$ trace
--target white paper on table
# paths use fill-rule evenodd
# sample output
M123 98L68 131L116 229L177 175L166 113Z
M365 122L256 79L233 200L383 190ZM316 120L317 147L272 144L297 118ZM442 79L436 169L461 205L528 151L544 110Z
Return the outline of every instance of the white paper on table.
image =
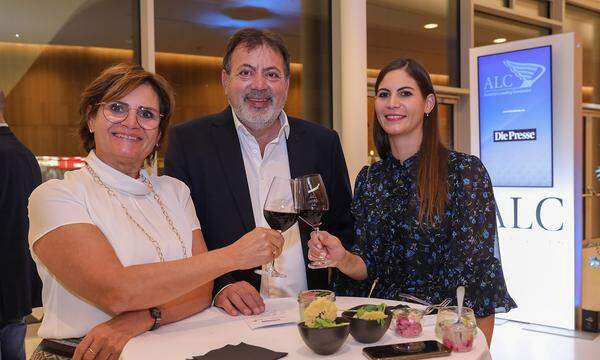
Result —
M279 298L275 299L267 299L265 302L265 312L259 315L245 316L244 320L249 327L254 330L255 329L264 327L297 322L299 321L299 313L297 300L294 298Z

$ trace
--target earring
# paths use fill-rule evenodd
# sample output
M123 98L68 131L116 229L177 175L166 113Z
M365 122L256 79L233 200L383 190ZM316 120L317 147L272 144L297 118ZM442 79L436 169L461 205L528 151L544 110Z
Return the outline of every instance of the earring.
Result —
M425 113L425 117L428 118L429 117L429 113Z

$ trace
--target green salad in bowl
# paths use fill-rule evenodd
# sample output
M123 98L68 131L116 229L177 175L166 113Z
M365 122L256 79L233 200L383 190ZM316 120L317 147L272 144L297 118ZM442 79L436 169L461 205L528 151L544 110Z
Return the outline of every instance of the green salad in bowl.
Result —
M383 326L388 316L386 313L386 304L382 303L383 304L375 305L369 304L360 306L359 308L355 309L356 312L352 318L356 318L364 320L376 320L379 325Z
M392 318L392 314L389 307L382 303L378 305L368 304L356 306L343 312L341 316L350 320L350 332L357 341L363 343L372 343L377 341L383 337L390 325Z

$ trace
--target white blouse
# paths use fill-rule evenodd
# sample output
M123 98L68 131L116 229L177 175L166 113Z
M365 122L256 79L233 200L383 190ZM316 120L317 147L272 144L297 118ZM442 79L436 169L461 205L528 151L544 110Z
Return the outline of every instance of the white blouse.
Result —
M99 228L113 248L123 266L159 262L157 251L146 235L128 218L118 201L107 193L106 189L94 181L88 170L84 168L64 174L64 180L51 180L44 183L33 192L29 200L29 217L30 221L29 238L30 247L45 234L61 226L80 223L93 224ZM92 150L86 159L87 164L93 169L105 185L112 189L131 215L152 238L158 242L166 261L183 258L183 249L148 187L139 179L134 179L118 171L100 160ZM31 251L43 283L42 295L44 310L44 316L38 335L43 338L61 338L82 337L95 326L112 318L111 316L93 304L66 289ZM149 179L183 240L188 256L192 255L192 230L201 229L188 188L182 181L166 176L150 176L142 169L142 174ZM86 254L90 259L95 254Z

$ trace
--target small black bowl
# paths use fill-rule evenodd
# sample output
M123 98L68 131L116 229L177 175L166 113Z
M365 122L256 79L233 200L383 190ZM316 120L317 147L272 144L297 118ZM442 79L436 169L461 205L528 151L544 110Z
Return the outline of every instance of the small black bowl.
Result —
M381 339L389 327L393 318L391 309L386 308L385 313L387 316L382 326L377 320L366 320L353 317L357 312L349 311L342 312L342 316L350 320L350 332L357 341L361 343L373 343ZM352 308L349 310L356 310L365 305L360 305Z
M306 326L304 322L298 323L298 328L301 336L306 345L317 354L324 355L329 355L334 353L342 346L349 334L349 325L325 328L311 328ZM341 317L336 317L336 324L345 323L349 323L348 319Z

